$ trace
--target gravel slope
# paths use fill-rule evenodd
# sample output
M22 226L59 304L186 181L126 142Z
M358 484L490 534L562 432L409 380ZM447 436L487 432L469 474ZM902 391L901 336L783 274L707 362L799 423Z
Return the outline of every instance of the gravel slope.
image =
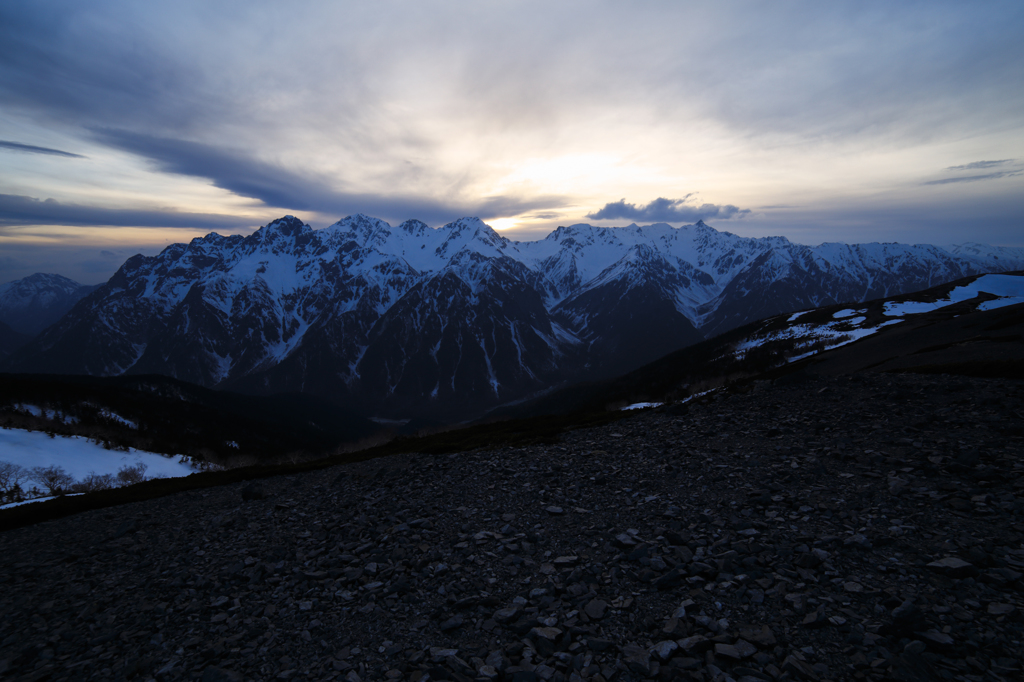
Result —
M862 376L757 383L745 394L711 396L699 404L641 412L602 428L566 433L559 444L434 456L408 455L175 496L66 518L0 534L0 674L6 679L123 679L570 680L661 680L1018 679L1021 673L1024 475L1024 384L947 376Z

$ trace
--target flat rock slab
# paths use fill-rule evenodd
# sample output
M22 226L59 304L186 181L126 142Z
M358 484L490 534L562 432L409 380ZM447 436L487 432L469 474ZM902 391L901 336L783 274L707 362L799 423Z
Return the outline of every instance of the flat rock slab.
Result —
M978 573L978 569L970 563L955 557L948 557L928 563L927 568L932 571L943 574L950 578L959 579L976 576Z

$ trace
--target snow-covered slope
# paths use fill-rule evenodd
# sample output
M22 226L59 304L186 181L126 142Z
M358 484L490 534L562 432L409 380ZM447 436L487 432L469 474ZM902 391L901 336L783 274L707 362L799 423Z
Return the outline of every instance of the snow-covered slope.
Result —
M731 352L738 358L767 344L784 340L792 342L790 351L785 354L788 361L792 362L845 345L874 334L886 327L900 324L915 316L941 309L959 303L969 302L969 310L985 311L1024 303L1024 276L996 274L981 275L951 289L940 297L921 295L904 296L895 301L875 301L868 306L857 306L837 311L823 319L820 311L809 311L794 313L784 320L767 318L759 329L733 344Z
M163 478L187 476L200 470L185 457L173 457L129 448L125 450L109 449L98 443L81 436L50 436L44 432L19 429L0 428L0 463L12 464L22 469L25 476L34 468L58 467L73 478L75 482L81 482L93 475L107 475L116 476L122 468L143 465L145 478ZM27 478L19 485L26 493L33 487L42 487L38 482Z
M245 237L212 235L169 247L156 257L133 256L112 279L5 364L12 370L94 374L161 373L204 385L258 392L304 391L324 395L379 415L469 414L564 381L625 372L671 351L747 322L784 311L914 291L972 274L1024 268L1024 251L971 245L946 248L892 244L802 246L782 238L746 239L699 224L678 228L663 224L606 229L583 224L562 227L536 242L510 242L477 218L464 218L436 229L414 220L397 226L358 214L317 232L289 215Z
M0 428L0 461L8 462L26 468L59 466L77 480L85 479L89 474L116 474L124 466L146 465L147 478L186 476L200 470L185 457L173 457L130 448L126 450L114 450L80 436L56 436L52 438L43 432Z
M0 284L0 321L18 333L29 336L33 336L62 317L79 300L96 288L96 286L82 285L68 278L55 274L37 273L22 279Z

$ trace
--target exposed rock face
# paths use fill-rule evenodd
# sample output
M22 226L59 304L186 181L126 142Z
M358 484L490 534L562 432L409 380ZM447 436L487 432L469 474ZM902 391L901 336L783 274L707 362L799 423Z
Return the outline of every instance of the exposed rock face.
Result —
M550 680L751 680L1016 679L1021 675L1024 554L1022 387L1020 382L929 376L870 376L757 383L748 393L705 397L681 416L668 409L641 412L600 428L565 433L557 444L432 456L413 454L173 496L81 515L0 534L0 671L7 679L139 679ZM898 495L890 489L892 476L905 482Z
M914 291L981 272L1024 268L1024 251L969 245L949 249L891 244L801 246L782 238L746 239L699 224L678 228L663 224L607 229L582 224L561 228L536 242L511 242L476 218L465 218L435 229L415 220L396 226L358 214L317 232L294 217L284 217L245 237L210 235L187 244L174 244L155 257L134 256L107 282L52 327L2 364L9 371L104 375L158 373L206 386L260 393L299 392L318 394L377 417L463 419L565 382L615 376L721 332L773 314L840 302L851 302Z

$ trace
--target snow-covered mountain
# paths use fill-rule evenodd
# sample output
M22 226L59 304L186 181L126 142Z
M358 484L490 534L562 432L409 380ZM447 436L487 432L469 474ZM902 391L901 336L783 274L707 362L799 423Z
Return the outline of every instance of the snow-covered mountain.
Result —
M86 295L97 288L95 285L84 285L57 274L37 273L22 279L0 284L0 321L19 334L33 336L58 320Z
M302 391L325 395L378 416L465 415L542 390L558 382L622 373L703 338L769 315L831 303L859 301L917 290L976 273L1024 269L1024 249L886 244L802 246L782 238L746 239L699 224L678 228L663 224L609 229L580 224L557 229L541 241L510 242L477 218L465 218L436 229L414 220L396 226L357 214L318 232L289 215L246 237L212 235L169 247L156 257L131 257L110 280L5 363L9 370L90 374L159 373L204 385L254 392Z

